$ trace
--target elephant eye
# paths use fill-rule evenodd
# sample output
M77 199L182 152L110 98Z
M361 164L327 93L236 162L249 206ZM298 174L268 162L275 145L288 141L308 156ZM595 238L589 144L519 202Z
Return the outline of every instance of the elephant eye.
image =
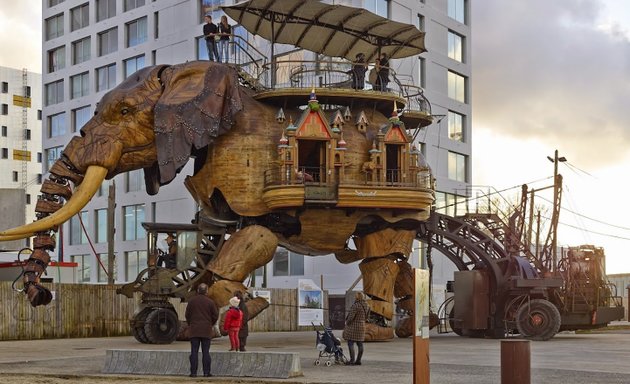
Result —
M122 108L121 110L121 114L124 115L126 115L129 111L129 109L127 108Z

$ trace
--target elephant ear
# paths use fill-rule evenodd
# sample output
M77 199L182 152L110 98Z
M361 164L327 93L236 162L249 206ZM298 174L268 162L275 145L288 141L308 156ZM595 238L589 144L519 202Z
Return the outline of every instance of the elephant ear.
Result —
M234 124L235 116L243 107L236 70L226 65L205 61L197 61L169 67L160 75L164 90L154 109L155 136L160 177L160 186L169 183L187 162L194 147L198 149L208 146L214 139L230 130Z

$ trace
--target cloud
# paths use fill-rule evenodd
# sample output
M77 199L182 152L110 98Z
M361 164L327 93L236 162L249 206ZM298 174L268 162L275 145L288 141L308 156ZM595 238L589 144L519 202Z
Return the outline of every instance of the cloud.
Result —
M25 1L5 0L0 0L0 47L2 47L2 54L0 54L0 66L19 69L26 68L30 71L41 73L42 59L42 35L41 31L42 17L42 2L34 0Z
M618 161L628 154L630 131L628 127L628 102L630 95L630 41L618 28L612 32L602 28L599 19L604 9L603 2L595 0L539 0L523 1L488 0L472 5L473 124L489 127L519 139L536 139L556 147L565 155L573 159L580 159L579 163L586 167L598 167Z

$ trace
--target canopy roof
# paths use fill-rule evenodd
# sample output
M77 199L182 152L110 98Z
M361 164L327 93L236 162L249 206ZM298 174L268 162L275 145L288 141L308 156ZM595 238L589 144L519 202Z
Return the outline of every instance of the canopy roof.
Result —
M401 58L419 54L426 51L424 44L424 34L413 25L396 22L372 13L366 10L337 4L333 5L324 3L318 0L249 0L235 5L222 7L225 13L251 33L276 43L290 44L311 51L333 57L342 57L353 61L358 53L364 53L369 60L376 58L379 52L386 53L391 58Z

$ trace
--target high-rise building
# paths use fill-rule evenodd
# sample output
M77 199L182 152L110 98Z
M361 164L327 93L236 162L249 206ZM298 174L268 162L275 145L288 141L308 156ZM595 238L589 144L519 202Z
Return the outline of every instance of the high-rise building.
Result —
M42 137L41 74L22 69L0 67L0 201L13 201L3 196L3 190L11 190L11 196L15 196L14 190L22 191L18 206L5 206L2 211L19 208L20 214L3 216L4 229L14 226L34 221L37 198L42 182ZM8 243L3 243L3 247L9 247Z
M218 5L232 5L233 0L185 0L176 2L164 0L44 0L43 20L44 148L45 172L58 157L64 146L92 115L96 104L105 93L139 68L156 64L169 64L208 59L205 44L202 38L203 15L211 11L216 23L222 13ZM426 52L422 55L392 60L391 65L399 78L422 88L431 105L434 123L422 129L416 137L417 144L431 167L437 182L437 207L452 212L458 195L465 195L471 179L471 73L469 0L336 0L335 3L364 8L396 21L412 24L426 32ZM129 172L115 177L116 205L116 281L134 280L140 264L146 263L146 246L141 221L188 223L198 207L181 185L185 175L192 174L192 165L188 164L178 177L155 196L148 196L144 191L142 171ZM98 282L107 280L88 243L92 242L97 253L103 255L107 252L106 233L107 185L78 215L63 226L64 260L79 262L79 281ZM260 276L265 273L267 286L296 286L299 277L323 282L324 288L337 293L347 290L360 274L356 264L340 265L333 256L307 257L280 249L268 267L257 272L256 285L261 286ZM269 46L236 26L235 33L257 46L263 54L270 54ZM273 51L277 56L289 54L293 48L284 46Z

